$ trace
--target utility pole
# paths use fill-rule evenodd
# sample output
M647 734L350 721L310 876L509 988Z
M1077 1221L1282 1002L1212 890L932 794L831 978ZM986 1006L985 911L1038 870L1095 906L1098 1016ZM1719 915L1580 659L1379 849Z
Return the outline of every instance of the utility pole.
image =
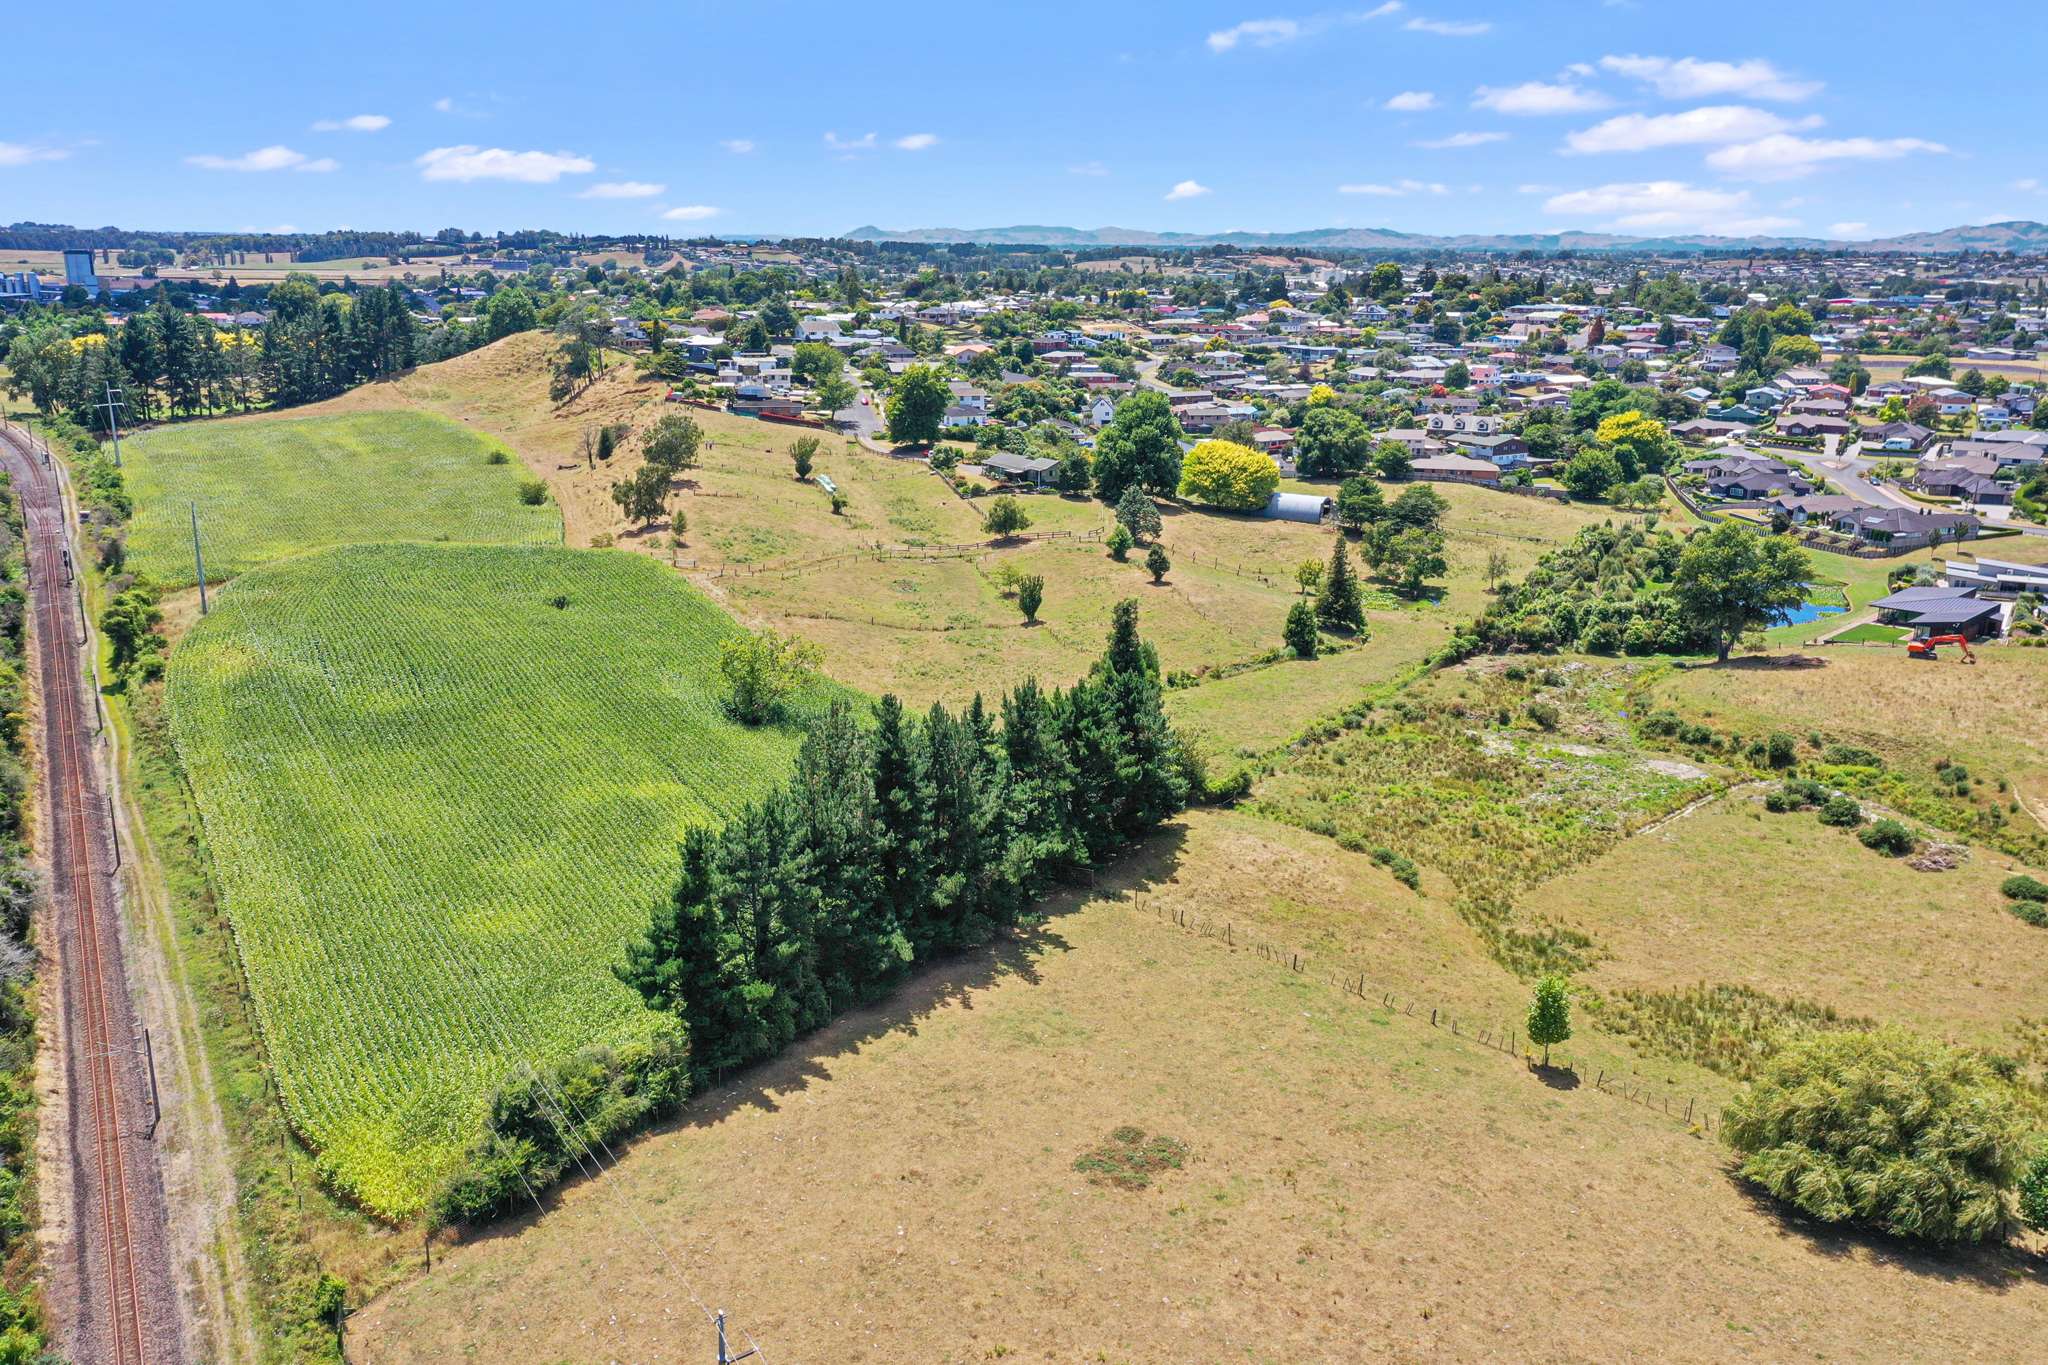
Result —
M93 406L107 410L114 449L114 460L117 467L122 465L118 427L117 410L125 406L118 392L112 389L110 382L106 386L106 401Z
M737 1356L729 1354L725 1328L726 1315L724 1309L719 1309L716 1314L715 1319L717 1331L718 1365L733 1365L756 1354L758 1348L752 1348Z
M200 596L201 615L206 615L208 611L207 589L201 549L195 501L188 504L190 508L195 566Z

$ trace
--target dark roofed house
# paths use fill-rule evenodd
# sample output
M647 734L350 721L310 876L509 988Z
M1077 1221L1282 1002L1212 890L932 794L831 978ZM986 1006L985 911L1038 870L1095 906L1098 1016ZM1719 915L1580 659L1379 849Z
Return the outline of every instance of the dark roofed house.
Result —
M1976 518L1968 515L1901 508L1866 507L1838 514L1833 518L1833 529L1840 533L1854 536L1868 543L1888 546L1894 549L1910 549L1933 545L1940 541L1975 538L1980 524Z
M1853 430L1852 424L1844 417L1802 414L1782 417L1777 421L1777 429L1780 434L1804 438L1808 437L1845 436Z
M1836 515L1856 510L1864 505L1854 498L1843 495L1826 495L1816 494L1796 495L1782 494L1767 500L1768 507L1785 513L1794 524L1803 525L1812 520L1828 525Z
M1712 497L1739 500L1760 499L1780 492L1801 495L1813 492L1813 484L1781 461L1747 456L1690 460L1683 467L1685 473L1702 477L1707 491Z
M1932 430L1916 423L1901 421L1881 425L1868 433L1867 440L1886 450L1903 450L1916 452L1924 450L1935 434Z
M1997 633L2002 617L1999 603L1980 599L1975 587L1909 587L1877 600L1873 605L1881 623L1911 627L1919 635L1957 633L1973 639Z
M1742 423L1706 418L1695 418L1672 426L1670 430L1672 434L1687 442L1701 444L1718 437L1734 436L1747 429Z
M990 477L1043 488L1049 484L1058 465L1056 461L1046 458L1019 455L1007 452L1000 452L980 458L979 465Z

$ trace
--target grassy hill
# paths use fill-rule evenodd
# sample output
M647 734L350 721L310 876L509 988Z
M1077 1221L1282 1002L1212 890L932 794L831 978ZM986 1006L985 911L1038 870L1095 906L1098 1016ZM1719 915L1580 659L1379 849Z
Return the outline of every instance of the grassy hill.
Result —
M519 497L525 474L497 443L445 418L419 412L367 412L286 418L259 417L177 425L150 431L125 443L126 474L136 507L127 546L133 568L168 586L196 583L190 514L196 505L208 578L218 581L275 559L334 544L387 541L436 541L553 544L561 540L561 513L551 505L528 506Z
M280 1087L295 1119L333 1180L378 1212L409 1214L474 1132L486 1098L518 1065L582 1043L623 1038L651 1018L607 970L621 942L673 877L676 840L687 823L717 819L781 778L801 736L798 724L752 730L731 723L713 694L718 645L739 629L721 610L651 561L617 552L413 545L344 547L300 557L238 579L173 654L168 679L173 733L203 817L221 895L235 928Z

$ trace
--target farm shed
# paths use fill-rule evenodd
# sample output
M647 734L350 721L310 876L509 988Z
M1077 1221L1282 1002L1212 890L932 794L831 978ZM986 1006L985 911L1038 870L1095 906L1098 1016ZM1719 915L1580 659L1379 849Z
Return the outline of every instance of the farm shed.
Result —
M1319 495L1295 493L1273 493L1262 515L1268 518L1319 524L1332 508L1332 499Z

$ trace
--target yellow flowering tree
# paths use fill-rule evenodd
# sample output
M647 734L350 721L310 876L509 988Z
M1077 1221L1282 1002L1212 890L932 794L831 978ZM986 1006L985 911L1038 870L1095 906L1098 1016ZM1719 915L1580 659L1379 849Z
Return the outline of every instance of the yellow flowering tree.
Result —
M1279 482L1279 468L1270 456L1234 442L1213 439L1201 441L1183 459L1178 491L1181 497L1231 510L1255 511L1266 507Z

